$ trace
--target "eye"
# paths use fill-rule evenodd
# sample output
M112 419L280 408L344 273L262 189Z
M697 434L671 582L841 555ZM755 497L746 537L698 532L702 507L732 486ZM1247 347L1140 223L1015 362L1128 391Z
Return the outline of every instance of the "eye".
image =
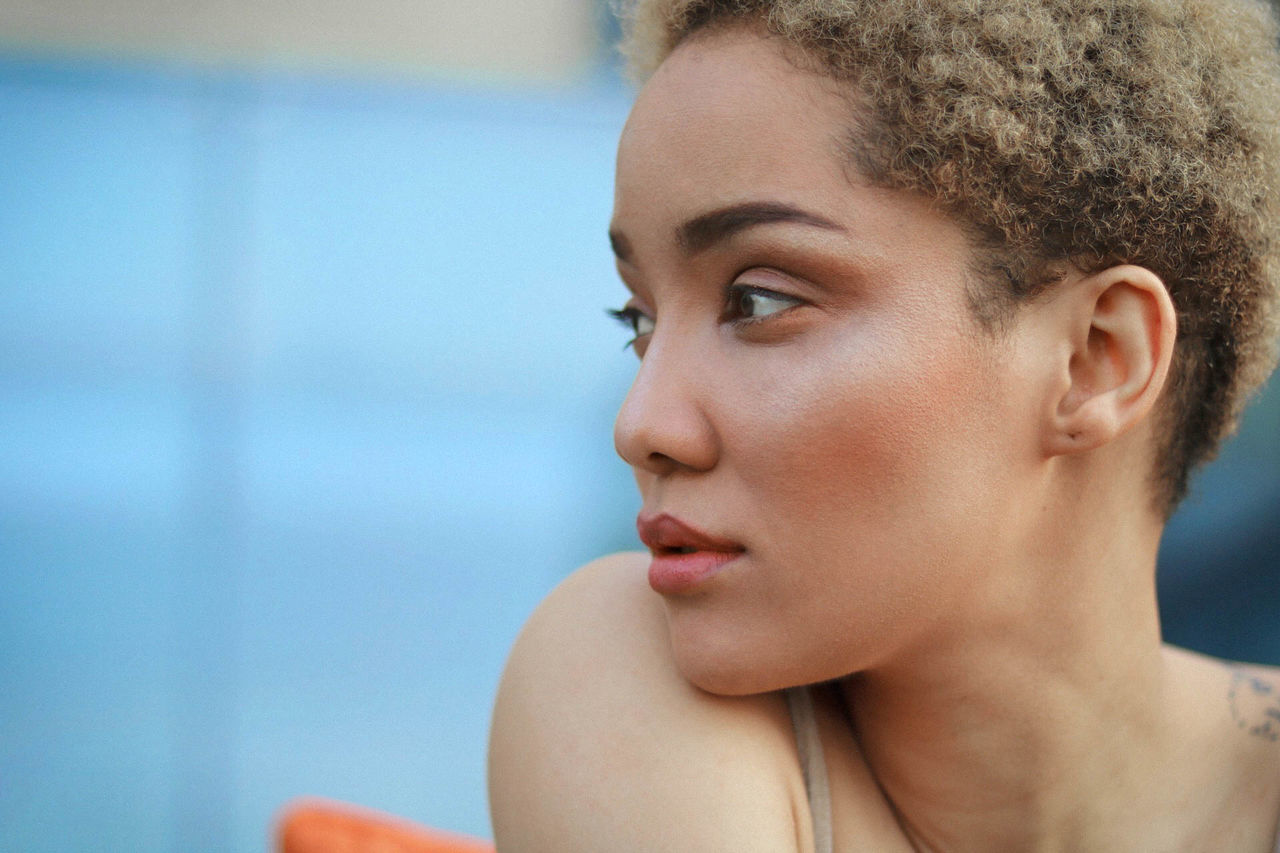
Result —
M755 286L734 284L729 287L726 308L726 319L744 323L758 322L771 316L787 310L800 304L801 300L778 292Z
M652 333L654 326L654 320L634 306L627 305L621 309L607 309L607 314L629 329L635 336L623 347L635 345L637 339Z

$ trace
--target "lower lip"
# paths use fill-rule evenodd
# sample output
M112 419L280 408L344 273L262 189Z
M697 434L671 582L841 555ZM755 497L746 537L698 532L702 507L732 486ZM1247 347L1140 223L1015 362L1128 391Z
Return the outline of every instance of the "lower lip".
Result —
M689 592L718 573L724 566L741 556L742 552L697 551L685 554L668 554L654 557L648 571L648 582L655 591L665 595Z

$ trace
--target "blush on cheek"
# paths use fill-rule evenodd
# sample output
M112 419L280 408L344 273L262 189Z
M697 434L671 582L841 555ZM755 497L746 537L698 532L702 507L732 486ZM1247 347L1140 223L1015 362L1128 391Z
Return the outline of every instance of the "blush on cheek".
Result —
M854 506L872 510L899 488L908 487L936 455L956 423L947 410L955 411L948 390L934 394L914 377L897 370L893 375L869 382L850 376L845 384L830 378L802 399L796 394L788 404L771 407L773 414L754 430L757 464L748 467L743 476L772 481L764 494L772 492L799 507Z

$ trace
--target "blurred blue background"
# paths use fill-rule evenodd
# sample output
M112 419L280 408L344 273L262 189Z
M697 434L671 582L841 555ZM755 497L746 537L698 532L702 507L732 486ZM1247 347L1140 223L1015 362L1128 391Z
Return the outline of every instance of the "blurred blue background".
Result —
M613 453L609 426L635 365L603 308L623 302L604 235L611 201L612 152L631 94L605 63L562 85L495 85L9 53L0 63L0 799L0 850L265 850L276 809L302 793L350 800L439 826L487 836L483 768L487 718L506 649L535 603L576 564L634 543L632 481ZM1271 390L1170 528L1163 556L1164 615L1170 638L1212 653L1280 664L1280 394Z

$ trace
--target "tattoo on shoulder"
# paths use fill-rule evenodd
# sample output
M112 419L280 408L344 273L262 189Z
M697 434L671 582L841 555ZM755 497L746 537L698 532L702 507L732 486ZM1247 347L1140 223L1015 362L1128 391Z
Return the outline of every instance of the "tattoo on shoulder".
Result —
M1228 697L1231 714L1239 729L1271 742L1280 741L1280 687L1264 679L1236 670L1232 674Z

